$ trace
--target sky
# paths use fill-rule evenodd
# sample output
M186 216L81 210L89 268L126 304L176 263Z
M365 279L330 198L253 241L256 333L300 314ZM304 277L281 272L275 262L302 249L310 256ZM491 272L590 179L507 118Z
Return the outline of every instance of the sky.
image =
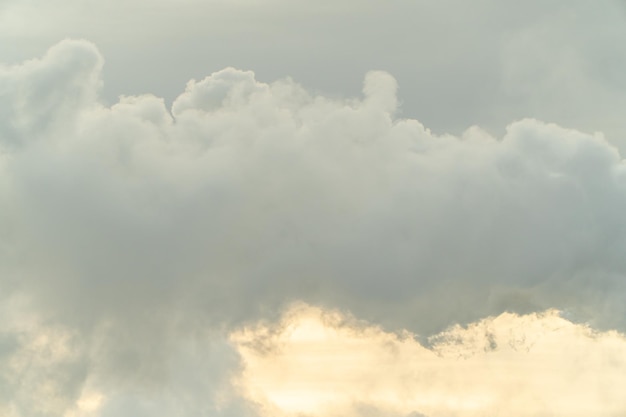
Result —
M626 219L626 123L621 115L626 103L626 3L618 1L360 0L151 0L0 0L0 415L10 417L305 417L474 417L623 416L626 367Z

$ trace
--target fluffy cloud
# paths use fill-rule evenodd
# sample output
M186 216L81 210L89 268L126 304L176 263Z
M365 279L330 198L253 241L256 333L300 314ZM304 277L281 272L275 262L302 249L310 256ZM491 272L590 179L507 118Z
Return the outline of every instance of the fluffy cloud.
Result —
M455 323L467 323L506 311L529 313L557 307L575 321L585 320L602 328L625 329L623 320L626 172L618 152L602 138L529 119L512 123L499 140L474 127L459 137L434 135L416 120L397 118L396 81L384 71L367 73L361 98L337 99L311 94L289 78L267 84L256 80L253 72L227 68L198 81L191 81L169 109L161 98L149 95L123 97L111 107L99 102L102 58L94 46L84 41L65 41L52 48L43 58L0 68L0 257L2 300L8 312L0 359L10 365L0 381L8 388L8 415L58 415L96 409L107 415L142 414L167 409L174 415L195 415L217 409L225 413L248 413L249 405L235 405L227 380L238 370L237 354L224 338L235 328L260 319L273 320L294 300L344 309L388 329L407 329L425 338ZM42 352L32 366L25 365L24 352ZM34 317L26 330L20 330L22 316ZM164 402L152 400L158 391Z

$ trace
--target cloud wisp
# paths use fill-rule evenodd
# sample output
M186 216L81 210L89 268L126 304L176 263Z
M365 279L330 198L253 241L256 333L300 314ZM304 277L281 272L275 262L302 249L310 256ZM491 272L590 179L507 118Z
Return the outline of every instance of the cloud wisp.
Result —
M181 416L218 408L226 413L247 413L249 404L233 405L227 382L238 369L237 353L225 339L233 330L261 319L276 320L285 307L298 300L328 308L339 308L390 330L405 329L425 338L455 323L465 324L505 312L530 313L556 308L575 321L585 320L602 329L626 329L624 310L626 171L618 152L602 138L530 119L513 122L502 139L493 138L475 126L459 137L434 135L416 120L397 118L396 81L384 71L367 73L361 98L333 99L310 93L288 78L270 83L257 81L253 72L227 68L189 84L169 109L160 98L150 95L122 97L112 107L99 103L103 59L92 43L66 40L50 49L43 58L0 68L0 267L4 326L0 357L6 371L0 377L8 416L64 414L79 406L105 415L135 415L169 407ZM135 406L134 397L164 387L169 406ZM105 402L101 387L118 387L118 393Z

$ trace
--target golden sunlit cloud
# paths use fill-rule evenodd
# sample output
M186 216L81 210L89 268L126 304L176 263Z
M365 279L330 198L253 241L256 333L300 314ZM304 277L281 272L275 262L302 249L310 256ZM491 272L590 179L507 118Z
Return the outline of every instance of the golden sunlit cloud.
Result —
M622 389L626 384L626 337L616 332L597 332L584 325L572 323L553 309L540 314L518 315L508 313L484 319L465 327L457 326L429 338L429 348L421 345L411 333L394 334L377 327L360 323L339 313L299 304L287 312L278 326L263 324L233 333L232 338L243 358L245 369L238 383L244 395L259 404L267 415L320 415L329 416L362 415L368 411L388 415L423 415L431 417L504 415L514 417L543 415L594 416L624 415L626 404Z

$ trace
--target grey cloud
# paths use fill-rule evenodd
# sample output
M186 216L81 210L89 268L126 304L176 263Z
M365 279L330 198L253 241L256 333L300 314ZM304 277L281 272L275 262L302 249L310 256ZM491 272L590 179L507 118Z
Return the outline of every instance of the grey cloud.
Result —
M26 140L35 140L42 135L49 135L53 129L60 129L86 104L93 103L100 87L99 77L103 61L100 55L91 43L77 41L67 41L50 49L41 60L31 60L18 67L0 66L0 88L3 93L0 102L0 116L3 122L0 128L3 142L5 146L10 144L17 145Z
M378 315L413 321L402 325L420 329L419 306L436 300L434 293L451 301L434 310L449 310L441 326L452 320L469 320L465 315L492 313L486 301L494 284L504 289L537 291L535 304L550 308L575 276L588 277L586 286L608 293L620 286L614 275L624 272L619 250L623 244L623 168L618 152L600 138L531 120L513 123L501 141L474 129L461 138L434 136L414 120L393 118L395 81L383 72L368 74L364 100L337 101L310 95L290 80L259 84L251 73L227 69L193 84L173 103L173 118L160 100L150 96L126 98L109 109L88 101L77 107L74 95L54 108L21 106L13 116L33 122L22 129L28 141L35 130L41 138L15 150L7 143L3 169L10 181L23 249L31 258L22 267L29 272L20 285L26 292L39 292L57 313L74 317L77 307L82 320L97 319L101 314L140 317L155 308L185 313L186 308L205 309L209 315L243 318L262 308L298 297L318 297L320 302L346 303L352 307L379 306ZM60 53L37 63L40 72L74 62L80 75L85 61L96 62L97 52L85 59L85 44L65 43L54 48ZM81 88L69 82L67 89L93 91L99 80L90 77ZM36 90L31 95L45 97L52 93ZM29 74L24 67L15 67L12 72ZM66 84L51 80L58 90ZM21 84L32 85L26 75ZM83 58L65 59L74 53Z
M406 328L427 335L456 322L464 323L506 310L535 311L555 307L602 327L625 328L623 318L626 172L618 151L602 138L530 119L513 122L500 140L474 127L460 137L435 135L416 120L397 117L396 82L387 72L372 72L366 75L362 98L335 99L313 94L287 78L269 84L256 81L254 73L227 68L199 81L191 81L169 110L162 99L149 95L125 97L110 107L97 102L102 59L94 46L86 42L66 41L52 48L44 58L1 69L0 84L6 91L0 105L0 203L3 210L1 248L3 298L24 296L44 328L61 329L84 343L72 364L60 364L69 378L79 375L64 398L75 401L84 385L167 387L172 399L168 406L147 404L136 413L150 413L153 407L179 407L180 398L208 391L203 382L187 390L174 372L187 355L176 360L185 340L219 340L232 328L250 320L277 317L283 306L295 300L350 310L357 316L395 329ZM211 389L221 386L238 364L235 353L219 347L198 360L214 378L207 382ZM112 414L136 400L123 391L105 407Z

